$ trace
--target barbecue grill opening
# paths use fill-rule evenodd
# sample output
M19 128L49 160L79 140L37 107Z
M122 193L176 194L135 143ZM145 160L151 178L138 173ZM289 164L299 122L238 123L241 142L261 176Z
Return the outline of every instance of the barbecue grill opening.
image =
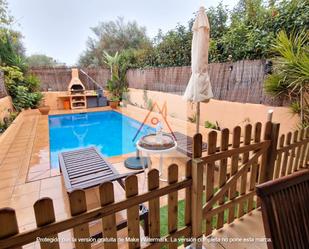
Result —
M68 87L68 91L72 94L83 94L85 90L85 88L80 79L79 78L78 70L77 68L73 68L72 71L72 78Z

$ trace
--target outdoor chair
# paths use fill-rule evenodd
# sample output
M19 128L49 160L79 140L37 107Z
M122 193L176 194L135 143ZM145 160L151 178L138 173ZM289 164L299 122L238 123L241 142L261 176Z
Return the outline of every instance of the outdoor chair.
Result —
M271 242L266 243L269 249L309 249L309 170L302 170L302 171L271 181L261 184L257 186L257 194L261 201L262 213L264 226L266 237L271 239Z

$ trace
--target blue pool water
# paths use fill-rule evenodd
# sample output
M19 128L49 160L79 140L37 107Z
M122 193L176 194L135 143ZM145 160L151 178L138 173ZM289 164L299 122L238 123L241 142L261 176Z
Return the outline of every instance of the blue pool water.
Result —
M105 111L103 112L97 112L81 114L57 115L49 117L50 150L51 163L51 167L55 168L59 167L58 162L58 153L71 150L92 146L96 146L103 155L107 157L120 155L133 152L136 150L135 145L136 141L142 136L150 133L154 131L153 128L146 125L142 128L135 141L132 141L138 130L141 126L141 123L135 120L114 111Z

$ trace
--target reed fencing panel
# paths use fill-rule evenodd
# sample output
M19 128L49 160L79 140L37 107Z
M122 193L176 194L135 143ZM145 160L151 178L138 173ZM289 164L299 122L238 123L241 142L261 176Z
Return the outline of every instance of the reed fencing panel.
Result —
M263 104L275 106L287 105L288 101L283 99L273 98L268 95L264 92L263 83L266 75L265 72L266 62L263 60L244 60L232 63L213 63L209 65L209 74L215 99L245 103L250 103ZM129 87L133 88L173 93L182 95L191 76L191 67L167 67L165 68L129 69L126 74ZM65 91L71 79L71 69L66 67L56 67L54 68L32 68L31 72L39 77L42 83L41 89L44 91L50 89L54 91ZM108 79L110 78L110 73L109 69L103 68L87 68L82 69L101 86L105 87ZM86 89L96 89L95 85L86 82ZM82 80L84 83L84 76L81 75Z
M40 67L36 68L31 68L30 73L34 74L40 79L41 83L41 91L67 91L67 88L71 80L71 68L67 67ZM101 87L105 87L107 81L110 77L110 70L105 68L81 68L85 74L79 71L79 76L81 80L85 86L87 90L94 90L98 89L98 85ZM97 84L93 83L94 80Z
M114 186L111 182L102 183L99 189L101 207L87 211L85 190L75 190L69 194L70 209L72 217L61 221L55 221L55 214L53 206L53 201L49 198L40 199L34 205L34 210L37 228L23 232L19 232L15 210L8 208L0 209L0 248L14 248L26 245L40 238L48 238L40 241L41 248L59 248L57 238L61 232L73 229L73 248L91 248L92 239L103 237L110 240L102 240L104 247L109 249L118 248L117 242L128 243L128 248L160 248L166 244L171 248L177 248L177 237L196 238L211 234L213 230L222 228L225 223L229 223L260 206L260 202L255 190L256 185L299 170L309 169L309 134L308 129L293 132L279 138L279 125L267 121L262 137L262 124L258 123L253 126L249 124L245 126L244 137L241 137L241 127L234 127L231 141L229 129L223 129L220 133L212 130L208 135L208 144L207 153L202 154L202 134L196 134L193 139L193 157L185 166L185 178L180 178L179 173L179 167L175 164L170 165L168 169L168 181L166 185L160 187L159 180L159 171L155 169L149 170L147 179L147 193L138 193L138 179L136 175L128 176L125 180L125 200L115 201ZM131 241L121 241L117 234L116 213L122 211L126 212L127 222L127 231ZM168 235L160 236L160 197L167 197L168 229ZM139 207L146 202L148 209L148 222L143 223L148 227L147 233L153 243L141 243L141 239L145 237L140 228ZM178 193L181 189L185 191L184 207L183 226L179 228L177 212L179 208L179 198ZM89 223L100 219L102 224L102 231L100 235L89 229ZM51 239L56 243L49 243Z
M8 96L7 89L6 91L4 80L4 75L3 71L0 71L0 98L2 98Z
M242 102L243 103L249 103L264 104L276 106L280 106L285 104L284 99L274 99L270 97L264 92L263 83L266 75L265 72L266 62L263 60L245 60L232 63L215 63L209 64L209 74L215 99L221 100ZM143 89L156 91L169 92L179 94L183 94L191 75L191 67L169 67L167 68L133 69L127 71L127 80L131 88Z

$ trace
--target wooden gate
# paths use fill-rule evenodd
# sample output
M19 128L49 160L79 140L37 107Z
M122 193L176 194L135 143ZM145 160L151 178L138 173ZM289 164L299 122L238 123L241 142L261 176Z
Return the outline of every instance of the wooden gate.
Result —
M255 185L266 180L266 172L267 154L271 141L267 139L270 133L271 127L270 122L266 126L263 141L261 141L261 123L257 123L254 128L254 135L252 131L252 125L246 125L243 140L241 137L241 127L234 127L232 139L230 142L229 129L224 129L218 134L215 130L208 134L208 148L207 155L203 157L201 150L202 137L198 133L194 138L194 156L192 169L194 196L192 205L195 212L195 223L193 220L193 236L209 235L214 228L218 229L223 227L223 223L231 223L236 217L240 217L254 209L258 204L255 195ZM222 140L218 143L217 138L220 134Z

